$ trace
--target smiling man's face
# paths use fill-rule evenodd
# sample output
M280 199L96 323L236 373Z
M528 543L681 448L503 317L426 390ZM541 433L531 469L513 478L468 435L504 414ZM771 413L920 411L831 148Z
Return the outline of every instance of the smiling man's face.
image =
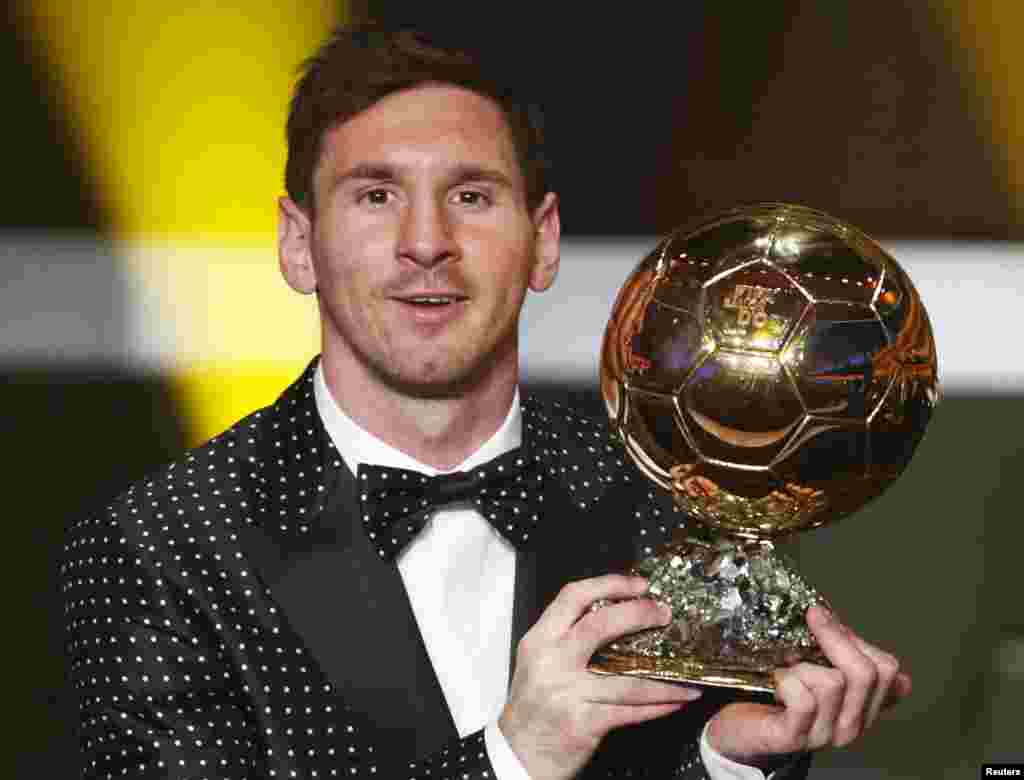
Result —
M527 207L525 184L504 114L491 99L455 86L426 85L392 94L325 134L321 158L314 179L316 213L305 244L282 239L282 265L292 287L319 287L324 359L340 375L382 383L416 396L446 395L517 369L518 317L527 289L541 291L550 286L557 271L559 230L556 196L548 194L532 215ZM305 276L288 266L290 255L311 267ZM293 221L304 216L289 202L283 210Z

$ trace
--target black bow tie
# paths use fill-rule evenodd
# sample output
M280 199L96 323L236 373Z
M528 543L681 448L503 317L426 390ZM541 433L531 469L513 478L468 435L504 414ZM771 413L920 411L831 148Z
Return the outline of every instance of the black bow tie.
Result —
M539 510L543 500L543 468L537 457L518 448L468 472L456 472L429 477L418 472L395 468L363 464L358 467L358 485L363 525L380 556L392 561L422 528L435 508L455 502L471 502L485 519L512 544L518 548L526 547L539 518Z

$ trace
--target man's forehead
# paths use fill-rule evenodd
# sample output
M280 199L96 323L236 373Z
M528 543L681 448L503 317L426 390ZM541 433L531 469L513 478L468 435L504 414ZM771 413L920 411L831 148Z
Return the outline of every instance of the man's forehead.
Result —
M503 110L492 99L466 89L450 85L428 84L390 94L356 115L325 131L318 169L341 176L354 167L387 166L408 171L431 168L476 168L500 172L513 182L521 178L510 129Z
M502 140L510 140L511 131L503 109L492 98L456 85L431 83L420 85L388 94L361 111L328 129L324 139L347 135L359 135L360 130L370 130L374 138L383 137L389 139L419 132L427 139L442 132L457 130L470 135L503 136Z

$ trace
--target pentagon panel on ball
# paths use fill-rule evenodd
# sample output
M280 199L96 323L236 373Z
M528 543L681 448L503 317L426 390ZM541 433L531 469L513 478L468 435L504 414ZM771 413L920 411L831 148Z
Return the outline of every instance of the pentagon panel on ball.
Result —
M594 670L771 691L771 671L788 658L827 663L802 617L811 604L826 602L773 547L773 540L848 516L885 490L907 467L939 398L936 351L927 314L908 276L882 247L854 226L802 205L763 203L732 209L675 231L642 260L621 289L608 323L601 358L601 387L613 428L640 470L674 497L676 505L694 521L683 536L633 569L652 579L651 593L673 607L673 624L612 643L595 659Z

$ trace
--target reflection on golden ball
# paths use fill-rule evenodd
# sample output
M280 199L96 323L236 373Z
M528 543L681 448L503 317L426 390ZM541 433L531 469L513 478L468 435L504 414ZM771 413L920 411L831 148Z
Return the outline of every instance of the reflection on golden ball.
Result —
M909 278L894 259L859 229L815 210L790 204L762 203L730 210L670 234L634 269L619 294L606 330L601 359L601 387L612 423L632 457L647 476L674 494L678 503L696 519L721 532L739 537L767 539L830 522L854 511L879 494L903 472L922 436L939 396L936 350L926 311Z

